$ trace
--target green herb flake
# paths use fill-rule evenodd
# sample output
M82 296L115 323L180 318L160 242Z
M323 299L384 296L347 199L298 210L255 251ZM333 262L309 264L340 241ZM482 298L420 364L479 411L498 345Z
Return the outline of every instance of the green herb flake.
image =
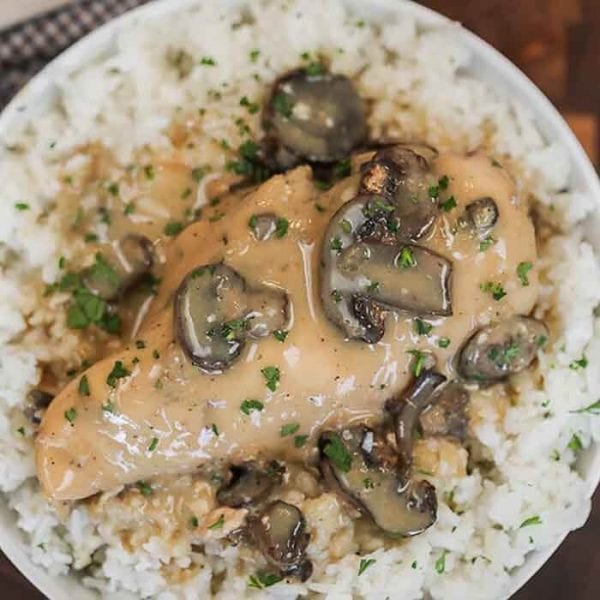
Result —
M240 405L240 409L245 415L250 415L251 412L256 411L260 412L264 409L264 404L258 400L254 399L245 399Z
M358 576L362 575L366 570L367 568L376 563L376 559L361 559L360 562L358 570Z
M118 380L126 377L131 374L129 370L124 367L122 361L116 361L111 371L107 377L106 382L109 386L113 388L117 387Z
M255 114L260 110L260 106L258 103L250 101L247 96L243 96L240 100L239 105L240 103L240 106L246 107L249 113L251 114Z
M29 204L21 202L19 202L14 204L15 209L19 211L25 211L30 209L30 208Z
M209 56L203 56L200 61L200 65L205 66L216 66L216 62L215 59Z
M260 370L266 382L266 386L270 391L275 392L276 389L280 380L280 371L278 367L272 366L268 366Z
M275 111L283 117L287 119L291 118L293 111L293 104L290 96L283 92L278 92L273 99L273 107Z
M438 181L438 185L440 190L445 190L448 188L449 182L450 181L448 176L447 175L443 175Z
M330 241L330 249L337 252L338 254L342 252L343 246L341 240L339 236L334 236Z
M411 568L416 570L418 566L418 565L417 561L413 561L411 564Z
M207 527L207 529L212 530L221 529L225 523L225 519L223 514L221 514L217 520L213 523Z
M65 419L70 423L73 424L77 416L77 410L73 407L71 407L65 411L64 414Z
M148 451L151 452L153 452L157 448L159 441L160 440L156 437L153 437L148 447Z
M413 251L409 246L403 247L397 260L398 266L403 269L414 268L417 264Z
M109 400L101 406L103 412L105 412L113 414L115 413L115 406L113 402Z
M323 449L324 454L329 458L340 471L347 473L350 471L352 463L352 457L339 435L333 434L328 439Z
M282 425L280 429L280 436L283 437L287 437L294 434L295 433L299 430L300 426L298 423L288 423L283 425Z
M199 525L199 521L197 517L196 516L192 516L189 520L189 524L190 528L194 529L198 527Z
M26 433L25 428L22 426L18 428L17 431L21 436L25 437Z
M441 348L446 348L450 345L451 341L449 338L445 337L442 337L438 340L437 345Z
M542 524L542 520L539 516L535 515L526 519L520 524L519 528L522 528L535 525L539 525Z
M254 49L249 52L249 57L250 61L254 63L257 62L258 58L260 55L260 50L258 49Z
M84 235L84 239L85 243L94 243L98 241L98 237L96 233L89 232Z
M533 264L530 262L520 262L517 267L516 272L522 286L529 286L529 282L528 275L529 271L533 268Z
M182 222L170 222L165 225L163 232L166 236L172 237L177 236L184 228Z
M342 294L338 291L340 290L334 290L331 292L331 296L334 302L337 303L341 302L343 298Z
M445 566L446 568L445 562L446 556L449 552L445 549L438 558L435 563L435 571L439 574L443 574L445 571Z
M340 223L340 228L344 233L349 234L352 232L352 225L350 221L346 219L343 219Z
M152 495L153 494L153 490L152 486L148 483L144 481L139 481L136 483L136 487L140 492L143 496L148 497Z
M490 281L480 284L481 291L491 294L494 300L498 301L505 297L507 294L500 282L488 282Z
M318 62L313 62L305 67L305 72L308 76L312 77L316 77L322 75L326 72L326 68L322 63Z
M569 368L572 370L576 371L580 369L585 369L588 365L588 360L584 354L581 358L573 361L569 364Z
M376 292L378 290L379 286L379 282L375 281L371 281L366 287L366 291L372 293Z
M306 443L308 439L308 435L302 434L300 435L296 435L294 438L294 446L297 448L302 448Z
M581 409L576 410L571 412L576 414L580 414L585 413L595 415L600 415L600 400L599 400Z
M123 214L127 216L128 216L134 213L135 209L135 204L132 202L128 202L125 206L123 210Z
M146 347L145 341L140 339L139 339L135 341L135 347L138 349L145 349Z
M158 360L160 358L160 354L158 350L154 349L152 355L155 360Z
M90 389L87 375L83 375L80 379L79 381L78 388L78 393L82 396L90 396Z
M433 328L432 324L425 321L419 317L414 318L414 324L415 332L419 335L424 336L428 336L431 332Z
M273 331L273 335L277 341L278 340L279 342L283 342L285 341L287 337L289 332L281 329L278 329Z
M375 487L373 482L372 479L367 477L363 479L363 485L364 489L374 489L374 487Z
M406 351L413 356L413 360L411 362L410 369L415 377L419 377L421 374L425 366L425 362L426 354L418 349L414 349Z
M570 441L569 440L568 447L569 449L576 453L582 450L583 449L583 445L581 441L581 440L577 434L573 434Z
M493 245L494 245L496 241L493 237L490 236L479 242L479 251L482 252L486 251L488 249Z
M216 424L212 422L211 429L215 436L219 437L219 431Z
M436 186L430 186L428 189L428 194L430 198L434 199L438 199L440 190L438 185L434 185Z
M441 211L448 212L454 208L456 208L457 204L456 200L454 196L450 196L450 197L441 203L440 204Z
M270 587L282 581L282 578L276 574L264 572L257 572L257 574L249 577L248 587L256 589L261 589L265 588Z
M287 234L289 226L289 221L285 218L277 218L276 222L275 237L279 238L279 239L283 238Z

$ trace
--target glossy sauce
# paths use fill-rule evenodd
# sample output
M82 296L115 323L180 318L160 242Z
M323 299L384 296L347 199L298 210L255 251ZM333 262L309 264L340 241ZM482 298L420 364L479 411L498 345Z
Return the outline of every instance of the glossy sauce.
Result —
M167 474L192 472L210 460L240 462L253 458L310 459L319 430L357 422L379 422L384 401L404 388L411 378L412 349L434 353L439 370L452 377L452 359L466 338L482 323L532 311L538 295L536 269L529 273L530 286L522 286L516 273L519 262L536 262L534 229L508 175L483 156L439 156L434 167L439 176L449 176L448 194L454 195L458 206L440 215L429 238L418 242L449 258L454 263L451 284L453 316L425 319L435 325L428 337L415 334L414 315L388 315L385 337L376 345L344 340L342 334L325 318L318 296L318 276L322 237L333 212L356 194L358 176L354 174L326 193L316 191L308 166L272 178L254 190L234 193L204 212L203 219L188 226L167 248L162 285L139 332L146 348L139 349L133 344L94 365L87 372L91 396L80 396L77 378L54 399L45 416L35 443L38 475L45 493L54 500L78 499L125 484ZM184 276L196 267L221 261L236 269L250 285L263 284L286 290L292 307L288 336L283 343L273 337L248 342L239 359L223 374L205 374L192 366L174 340L172 297ZM495 244L480 252L480 242L457 224L466 204L485 195L495 198L500 217L492 232ZM248 225L251 215L273 212L291 222L285 238L256 241ZM117 360L132 373L112 389L106 381ZM281 369L277 391L270 392L260 369L270 366ZM500 283L507 294L499 301L480 288L488 282ZM265 408L246 415L239 408L245 399L259 400ZM281 436L281 426L292 423L299 425L293 436ZM308 442L299 449L294 442L294 435L308 435ZM452 340L447 348L439 348L438 342L443 336ZM64 413L74 407L77 417L70 423Z

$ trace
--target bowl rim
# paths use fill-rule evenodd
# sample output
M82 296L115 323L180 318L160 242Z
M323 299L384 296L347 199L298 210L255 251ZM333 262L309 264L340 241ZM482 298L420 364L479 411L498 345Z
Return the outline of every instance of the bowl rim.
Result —
M370 0L367 6L359 0L342 0L368 19L373 10L381 11L402 12L415 19L418 25L425 27L454 26L456 34L474 59L489 67L493 77L488 74L477 74L476 78L490 84L498 94L505 95L511 90L516 95L518 104L527 106L544 138L556 140L566 151L573 171L579 171L580 186L600 204L600 181L590 160L573 132L553 104L521 70L496 49L472 32L445 16L412 0ZM89 64L111 48L117 31L140 18L154 18L197 5L201 0L153 0L121 15L87 34L50 62L23 87L0 113L0 136L15 123L35 115L36 111L43 110L55 92L54 82L71 71ZM69 575L51 576L41 567L33 563L26 553L23 534L15 525L14 515L3 498L0 503L0 548L17 569L40 591L51 600L60 600L75 592L80 600L99 598L97 594ZM526 561L511 574L512 583L507 592L507 597L512 596L533 576L552 555L570 532L568 530L546 549L534 551L527 555ZM595 444L588 450L585 480L589 499L600 482L600 446ZM222 0L223 9L228 9L240 4L245 0Z

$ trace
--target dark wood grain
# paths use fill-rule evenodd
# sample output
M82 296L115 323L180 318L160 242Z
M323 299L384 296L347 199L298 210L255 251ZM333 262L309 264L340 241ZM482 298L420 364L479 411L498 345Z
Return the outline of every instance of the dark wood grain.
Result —
M428 0L422 3L461 22L493 45L523 69L562 111L592 159L597 163L600 152L599 123L600 119L600 6L597 0ZM570 534L552 558L530 582L516 595L515 600L566 600L595 600L600 598L600 554L599 550L600 528L600 494L596 493L593 511L585 527ZM45 597L35 590L0 552L0 598L8 600L41 600Z

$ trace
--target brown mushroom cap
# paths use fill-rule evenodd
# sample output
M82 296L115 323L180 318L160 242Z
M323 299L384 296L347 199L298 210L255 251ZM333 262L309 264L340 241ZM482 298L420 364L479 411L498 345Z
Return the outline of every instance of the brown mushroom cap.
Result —
M243 507L263 500L275 486L282 482L282 468L278 463L274 462L262 466L256 462L252 461L239 465L230 466L231 479L217 491L217 499L220 504L235 508Z
M465 215L464 220L469 227L479 238L483 238L487 236L497 222L499 215L497 204L491 197L482 197L468 204L465 208Z
M311 537L306 530L306 522L302 513L296 506L277 500L268 505L258 516L250 519L248 526L250 535L268 562L278 569L283 575L298 576L303 580L309 577L312 571L306 563L305 552Z
M434 392L430 405L420 415L419 422L424 436L436 436L453 437L463 442L466 436L468 424L467 408L469 401L469 391L458 382L451 382Z
M393 465L388 463L376 449L375 433L364 426L345 430L340 433L326 432L320 438L319 445L321 452L320 468L325 479L332 487L343 494L359 511L372 519L374 523L389 535L406 537L419 534L435 522L437 510L437 498L433 486L426 481L399 480L397 473Z
M484 383L490 383L500 381L511 375L526 369L534 360L538 351L546 342L548 338L548 330L544 323L531 317L519 316L514 316L504 321L489 325L478 330L467 340L460 352L457 366L459 374L466 380Z
M309 74L305 69L298 69L283 76L276 81L270 98L267 103L263 119L270 142L271 154L281 168L289 168L294 162L292 157L319 162L331 162L345 158L366 136L366 124L365 107L351 80L344 76L331 74L323 69L317 74Z
M207 372L216 373L228 368L240 354L247 336L262 337L283 326L287 321L287 297L283 292L265 287L249 288L242 276L233 269L223 264L211 264L195 268L184 278L175 295L175 328L177 340L192 363Z

